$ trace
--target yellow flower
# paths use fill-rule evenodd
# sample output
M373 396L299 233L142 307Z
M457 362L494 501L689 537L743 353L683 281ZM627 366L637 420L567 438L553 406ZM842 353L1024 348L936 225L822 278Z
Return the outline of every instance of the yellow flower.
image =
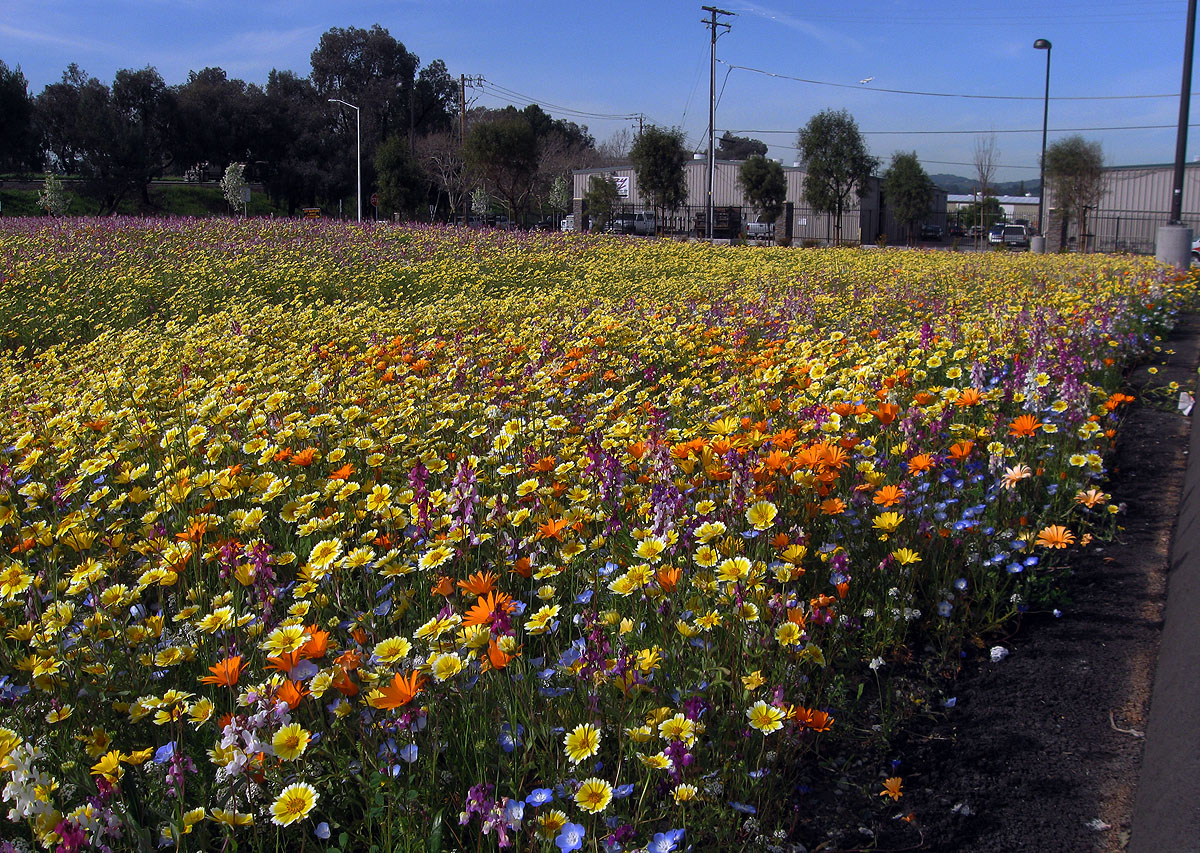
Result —
M568 759L571 764L577 764L598 752L601 736L600 729L589 723L584 723L577 726L564 736L564 744Z
M305 752L310 738L310 733L297 723L292 723L281 728L273 737L272 743L276 756L285 761L293 761Z
M125 769L121 766L122 756L120 750L112 750L105 754L91 769L90 774L102 776L110 783L116 783L123 775Z
M591 777L582 782L574 797L576 804L583 810L594 814L603 811L611 801L613 796L613 789L610 783L602 779Z
M253 815L220 809L212 809L209 814L209 818L215 822L234 828L249 826L253 824Z
M782 722L786 715L782 709L769 705L764 700L759 700L746 711L751 726L766 735L782 728Z
M315 806L319 796L313 787L305 783L295 783L284 788L271 806L272 823L281 826L287 826L306 817Z
M761 531L766 530L772 526L778 513L777 507L769 501L759 501L750 506L746 512L747 521L757 530Z
M755 670L754 672L742 677L743 684L747 690L752 691L763 685L766 681L760 670Z
M683 783L676 786L672 793L673 798L677 804L682 804L694 800L698 795L698 789L693 784Z
M901 565L907 565L921 561L920 555L911 549L906 548L902 548L892 552L892 557L898 561Z

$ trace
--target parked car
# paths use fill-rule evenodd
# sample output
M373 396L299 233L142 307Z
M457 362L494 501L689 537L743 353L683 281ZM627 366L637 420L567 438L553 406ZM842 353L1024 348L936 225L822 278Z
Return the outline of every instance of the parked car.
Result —
M752 221L747 223L747 233L746 235L748 239L756 239L773 240L775 231L775 222L767 220L763 215L759 215Z
M1192 243L1191 250L1191 260L1193 264L1200 264L1200 238L1198 238Z
M567 214L562 220L560 224L560 230L565 232L577 230L575 223L575 214Z
M943 238L943 231L942 226L930 224L923 224L920 229L920 239L924 241L935 241L940 242Z
M638 212L626 212L614 214L605 230L611 233L648 236L656 233L656 214L652 212L640 211Z
M1002 241L1005 246L1013 248L1029 248L1030 244L1030 234L1027 225L1005 225L1002 232Z
M1004 224L996 224L991 227L988 232L988 242L992 245L1003 245Z
M954 224L949 226L948 231L949 236L959 238L966 236L967 233L965 228L959 224Z
M979 238L984 236L984 228L980 225L972 225L967 231L966 236L970 238Z

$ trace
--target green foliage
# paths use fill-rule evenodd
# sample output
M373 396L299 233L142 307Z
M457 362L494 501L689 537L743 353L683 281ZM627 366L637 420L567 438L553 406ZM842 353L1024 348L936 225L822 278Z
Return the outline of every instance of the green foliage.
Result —
M609 176L595 175L590 176L587 190L584 197L591 217L594 229L602 231L611 218L613 210L619 199L619 191L615 182Z
M52 216L63 216L71 206L71 197L65 191L61 180L54 173L47 173L43 187L38 196L38 204Z
M410 150L407 142L402 136L391 136L378 150L375 159L380 213L388 218L392 212L399 212L406 218L416 218L426 201L427 179Z
M747 198L754 210L773 222L782 210L786 195L786 180L782 165L761 155L753 155L740 166L738 179Z
M813 209L833 215L836 241L841 241L841 217L852 191L857 191L860 197L867 191L867 182L879 164L878 160L869 154L864 140L853 117L845 110L826 109L811 118L798 135L798 145L806 162L806 177L804 187L804 198Z
M658 213L678 209L687 198L685 164L688 156L684 144L684 133L678 128L664 129L652 125L643 130L631 149L630 158L634 165L639 189L642 195L649 199Z
M997 198L989 196L983 200L974 202L960 208L956 211L955 215L959 223L966 227L974 225L981 225L986 229L997 223L1005 221L1005 214Z
M244 213L245 201L245 192L249 187L244 177L244 165L239 163L232 163L227 168L220 182L221 189L223 196L235 213L240 210Z
M515 111L502 113L490 120L476 125L468 132L464 147L466 161L488 191L504 201L512 221L516 223L532 191L538 167L538 139L527 117Z
M1064 233L1069 220L1081 221L1085 209L1095 207L1103 190L1103 153L1099 142L1089 142L1078 134L1055 141L1047 148L1045 158L1045 176L1047 184L1052 193L1055 206L1061 211Z
M883 177L883 188L887 204L897 222L905 226L910 240L914 225L926 217L931 210L933 197L933 184L920 163L915 152L898 152L893 155L891 163Z
M38 168L40 158L39 145L34 120L34 102L28 95L26 79L19 68L10 69L0 60L0 116L4 117L0 124L0 171L21 171Z
M716 159L740 160L747 160L753 157L765 157L768 150L766 143L756 139L734 135L726 130L718 141L715 153Z

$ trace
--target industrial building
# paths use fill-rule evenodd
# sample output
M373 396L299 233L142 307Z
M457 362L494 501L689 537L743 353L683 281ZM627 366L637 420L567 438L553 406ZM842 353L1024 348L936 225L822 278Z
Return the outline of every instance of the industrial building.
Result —
M1168 223L1172 200L1174 168L1173 164L1106 167L1103 171L1101 198L1095 208L1087 211L1083 222L1069 221L1064 232L1052 185L1047 187L1047 226L1045 230L1048 251L1068 250L1154 254L1157 228ZM1196 233L1200 231L1200 162L1185 164L1181 220Z
M783 166L787 186L785 210L776 223L776 236L791 239L795 245L828 245L836 239L832 215L812 210L802 198L806 171L801 165ZM890 215L878 178L872 178L863 198L852 192L841 222L841 240L856 243L875 243L880 234L892 245L904 241L904 230ZM685 164L687 200L679 210L670 212L659 226L664 233L697 236L697 228L703 234L703 215L707 208L708 160L703 154ZM591 176L598 175L612 178L617 184L623 209L634 211L652 210L651 202L639 192L636 172L631 164L577 170L573 171L573 203L574 223L584 222L587 212L584 199ZM737 208L743 223L752 220L754 215L737 178L743 161L715 160L713 166L713 208ZM926 224L946 225L946 193L935 188L932 208Z

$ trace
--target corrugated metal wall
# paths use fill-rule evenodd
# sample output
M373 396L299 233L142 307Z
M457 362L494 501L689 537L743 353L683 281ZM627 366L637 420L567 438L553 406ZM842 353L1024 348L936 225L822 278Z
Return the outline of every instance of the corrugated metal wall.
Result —
M886 211L880 212L878 181L873 178L870 190L864 200L852 193L842 217L842 239L873 241L878 233L899 233ZM833 239L835 233L831 216L811 210L803 201L804 169L792 166L783 168L787 185L786 200L794 204L794 241L827 241ZM750 207L737 179L742 161L718 161L715 165L713 199L714 207L742 207L748 217ZM582 199L592 175L629 178L630 198L621 200L623 206L640 209L649 208L651 203L639 193L635 171L630 165L580 170L573 173L573 195L576 200ZM677 218L690 223L696 211L704 209L707 197L707 161L694 159L685 164L685 178L688 192L687 211ZM929 221L941 224L945 222L945 193L940 191L935 195L934 210Z

